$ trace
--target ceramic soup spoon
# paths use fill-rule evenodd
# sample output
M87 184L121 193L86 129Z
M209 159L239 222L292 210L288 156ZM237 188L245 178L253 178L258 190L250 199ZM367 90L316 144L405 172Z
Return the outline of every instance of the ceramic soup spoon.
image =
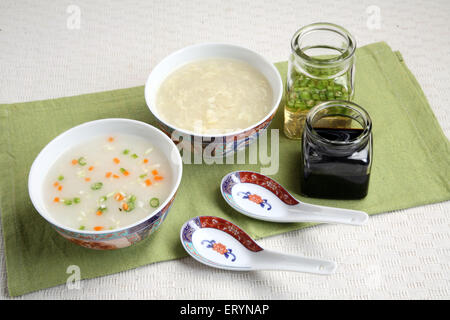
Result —
M267 250L259 246L252 238L236 225L222 218L209 216L201 216L192 219L186 222L181 229L180 236L183 247L191 256L200 262L209 266L222 269L239 271L262 270L281 270L303 272L318 274L331 274L335 272L336 268L335 262L304 257L284 254Z
M237 171L228 174L222 179L221 186L221 192L226 202L235 209L243 214L253 218L267 221L287 223L296 222L335 223L354 225L364 225L368 220L367 212L314 205L301 202L296 199L279 184L275 181L264 175L258 173L247 171Z

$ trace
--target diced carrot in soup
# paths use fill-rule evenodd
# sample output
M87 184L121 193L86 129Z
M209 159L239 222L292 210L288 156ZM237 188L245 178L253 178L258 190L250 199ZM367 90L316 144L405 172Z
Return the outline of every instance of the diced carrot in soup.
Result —
M165 201L171 192L172 184L170 163L165 155L151 144L150 140L134 135L116 134L112 136L96 136L87 141L71 147L55 160L47 174L45 184L45 206L51 216L62 225L78 230L95 231L113 230L131 225L144 218L156 209L149 204L150 200L156 198ZM152 163L158 164L157 170L148 169L149 158L145 155L152 149Z
M120 201L124 199L124 197L121 193L117 193L114 195L114 198L116 201Z

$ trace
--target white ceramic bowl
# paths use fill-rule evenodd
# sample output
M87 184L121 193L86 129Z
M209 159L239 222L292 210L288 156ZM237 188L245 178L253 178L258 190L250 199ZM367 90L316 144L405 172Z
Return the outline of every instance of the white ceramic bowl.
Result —
M234 45L217 43L205 43L186 47L171 54L165 58L153 69L148 78L145 87L145 99L148 107L153 114L157 119L162 130L175 141L180 140L186 141L187 137L190 142L197 141L203 141L203 147L199 150L194 150L195 153L202 150L213 141L214 145L212 157L220 157L241 149L247 146L256 139L258 135L269 126L274 116L282 98L283 90L283 86L281 77L275 66L259 54L246 48ZM173 71L190 62L211 58L225 58L239 60L248 63L263 74L269 82L273 92L273 99L271 108L264 118L245 129L229 133L216 135L208 135L200 134L179 128L166 122L159 116L156 106L156 96L161 84ZM183 139L178 139L179 134L183 134ZM204 155L208 158L209 154Z
M50 223L59 234L73 242L82 246L95 249L115 249L129 246L147 237L157 229L165 218L174 199L182 177L182 161L178 150L174 143L162 132L151 125L138 121L127 119L112 118L93 121L85 123L70 129L57 137L44 147L34 161L30 170L28 182L29 195L34 206L40 215ZM155 211L134 224L117 229L99 232L73 229L60 224L51 217L44 204L44 183L48 172L57 159L66 151L72 147L99 135L108 135L112 133L136 135L147 139L167 157L172 173L173 180L170 194Z

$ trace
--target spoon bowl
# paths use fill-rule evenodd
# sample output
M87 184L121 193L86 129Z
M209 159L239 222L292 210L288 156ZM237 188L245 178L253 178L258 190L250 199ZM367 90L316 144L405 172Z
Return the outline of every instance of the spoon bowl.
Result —
M360 211L315 205L304 203L296 199L284 188L278 183L272 179L264 175L255 172L247 171L236 171L228 174L222 179L221 186L221 192L226 202L236 210L243 214L256 219L274 222L286 223L299 222L336 223L354 225L363 225L368 221L368 217L367 213Z
M331 261L315 259L304 257L284 254L264 249L260 246L246 233L240 228L234 224L222 218L210 216L200 216L187 221L182 227L180 233L181 242L185 250L195 259L200 262L209 266L221 269L239 271L262 270L279 270L303 272L318 274L331 274L335 272L336 268L336 264Z

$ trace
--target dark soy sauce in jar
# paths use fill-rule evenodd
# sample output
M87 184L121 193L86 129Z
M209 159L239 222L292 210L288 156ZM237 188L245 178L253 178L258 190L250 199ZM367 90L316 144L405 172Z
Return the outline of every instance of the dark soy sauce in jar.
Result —
M301 162L301 190L303 194L312 197L338 199L360 199L365 197L368 192L371 165L372 161L372 146L371 123L369 117L369 124L368 128L322 127L315 128L311 126L306 126L303 134Z
M343 141L348 142L354 140L359 137L362 133L364 129L360 129L334 128L315 128L315 131L321 136L331 141Z

